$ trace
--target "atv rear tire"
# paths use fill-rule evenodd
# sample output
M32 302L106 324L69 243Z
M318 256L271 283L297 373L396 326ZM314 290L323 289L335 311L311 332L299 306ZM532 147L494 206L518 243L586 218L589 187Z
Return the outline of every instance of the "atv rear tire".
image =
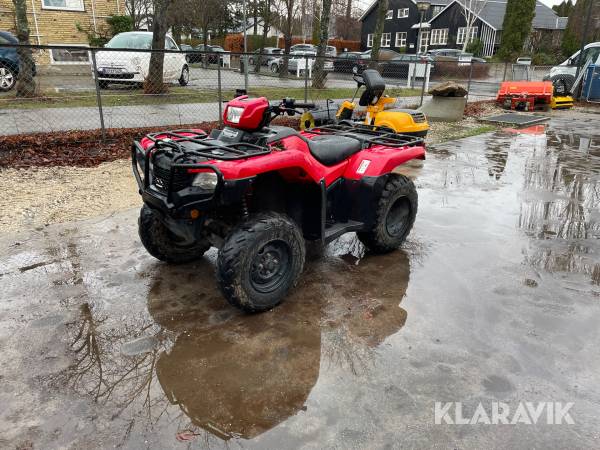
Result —
M175 235L169 231L156 212L145 205L141 209L138 224L138 231L142 243L150 255L162 261L177 264L190 262L199 259L210 247L210 242L203 240L190 244L186 244L180 243Z
M305 257L305 245L301 232L294 222L285 215L274 213L264 213L250 218L229 234L219 252L217 263L217 277L219 286L224 296L230 304L247 312L259 312L271 309L281 302L290 289L295 285L304 265Z
M406 176L392 173L388 178L377 204L375 227L370 231L357 233L360 240L372 251L378 253L385 253L395 250L404 242L411 230L416 217L418 206L418 196L413 182Z

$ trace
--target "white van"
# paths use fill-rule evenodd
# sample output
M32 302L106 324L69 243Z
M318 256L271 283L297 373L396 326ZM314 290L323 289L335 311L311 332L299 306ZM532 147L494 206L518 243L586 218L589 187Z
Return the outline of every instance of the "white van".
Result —
M564 81L568 90L570 90L574 83L580 59L580 51L577 51L565 61L559 65L552 68L548 74L544 78L545 81L565 80ZM600 62L600 42L595 42L586 45L584 49L582 67L590 59L597 64Z

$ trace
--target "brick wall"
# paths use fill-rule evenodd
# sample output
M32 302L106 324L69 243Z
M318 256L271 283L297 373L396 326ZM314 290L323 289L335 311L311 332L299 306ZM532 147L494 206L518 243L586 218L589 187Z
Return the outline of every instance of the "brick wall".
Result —
M124 0L82 0L84 11L74 11L47 9L43 7L44 0L27 0L30 35L31 44L87 44L87 38L85 34L77 30L77 22L85 29L94 30L94 16L96 28L106 26L105 18L111 15L126 13ZM0 0L0 30L15 31L14 8L12 0ZM40 52L36 57L40 64L50 63L50 58L48 52ZM67 0L72 4L76 4L77 0Z

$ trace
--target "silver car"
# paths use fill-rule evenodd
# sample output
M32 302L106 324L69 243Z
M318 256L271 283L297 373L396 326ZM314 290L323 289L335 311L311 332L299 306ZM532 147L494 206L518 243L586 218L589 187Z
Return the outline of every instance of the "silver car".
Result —
M289 54L288 67L288 72L297 74L300 61L304 61L308 58L309 63L313 67L316 60L316 52L293 52ZM283 57L280 57L271 61L269 64L269 68L272 73L279 73L283 63ZM333 61L325 59L324 64L324 71L328 72L333 71ZM300 71L303 72L302 64Z

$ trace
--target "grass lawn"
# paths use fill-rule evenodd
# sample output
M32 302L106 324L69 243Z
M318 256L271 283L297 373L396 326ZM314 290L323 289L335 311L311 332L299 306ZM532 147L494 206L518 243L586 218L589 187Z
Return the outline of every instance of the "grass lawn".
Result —
M169 93L158 95L145 95L142 89L125 90L121 89L111 89L103 90L101 97L103 106L152 105L201 103L213 103L219 100L217 90L198 90L191 87L169 86ZM35 98L29 99L16 98L14 94L0 97L0 109L32 109L66 107L96 107L96 91L66 92L46 92ZM288 97L304 100L304 87L291 88L275 87L258 87L250 89L249 96L264 96L273 101ZM315 89L309 88L308 100L317 100L350 98L355 93L355 88L335 88ZM414 89L390 88L386 93L391 96L402 97L420 95L420 91ZM234 97L235 89L223 89L223 100L228 100Z

